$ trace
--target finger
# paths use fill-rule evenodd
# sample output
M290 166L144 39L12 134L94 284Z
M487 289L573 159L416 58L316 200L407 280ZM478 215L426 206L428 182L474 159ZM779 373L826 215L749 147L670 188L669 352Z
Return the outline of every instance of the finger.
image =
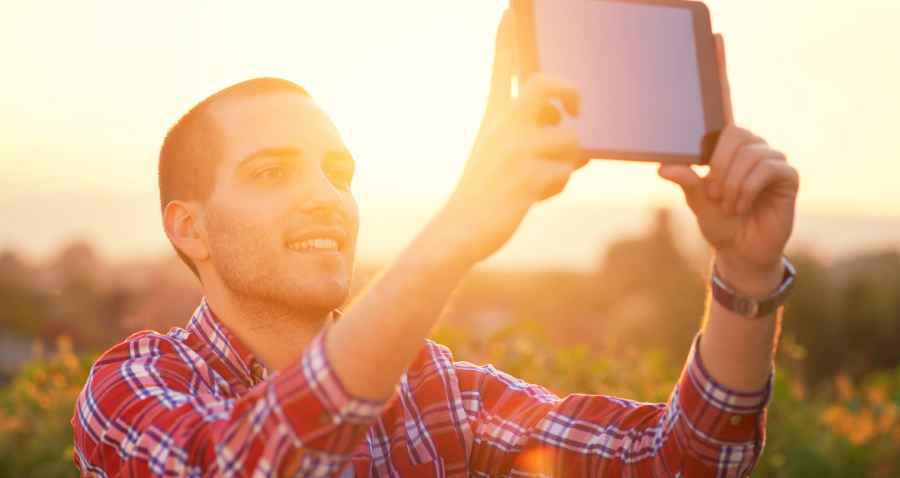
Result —
M783 161L787 160L784 154L769 147L763 143L747 143L739 149L724 181L723 186L723 195L720 207L723 213L728 214L734 212L736 203L741 190L742 185L749 174L756 166L759 162L765 159L777 159Z
M726 126L735 124L731 96L730 84L727 75L726 59L725 54L724 39L721 34L715 34L714 39L717 62L723 109L723 113Z
M579 149L579 138L577 133L571 128L559 128L555 129L549 129L534 137L530 145L530 153L536 157L559 160L564 160L573 163L577 162Z
M725 128L720 136L709 162L710 169L705 179L708 196L713 199L721 199L723 191L724 182L734 161L737 151L745 145L753 143L761 143L766 144L765 140L746 129L736 127L732 125Z
M658 170L659 176L680 186L683 191L689 207L696 212L706 204L707 200L704 190L702 181L695 171L686 165L670 164L664 164Z
M768 158L759 162L747 177L742 186L737 208L738 213L744 214L750 211L762 192L768 189L774 189L780 186L785 186L784 193L795 198L799 184L799 176L797 170L782 160L773 158Z
M516 103L517 114L530 120L536 119L551 98L559 99L567 113L573 116L578 116L580 107L580 95L578 87L572 82L564 79L547 75L540 73L536 73L531 76L524 86Z
M536 159L534 162L532 173L537 179L536 200L541 201L557 195L563 191L575 169L574 164L549 160Z
M555 126L561 121L562 117L558 110L552 105L548 104L543 107L538 115L538 123L544 125Z
M485 113L485 120L490 119L512 101L511 94L511 84L513 73L513 47L515 39L515 16L511 10L506 10L501 19L496 36L494 61L487 105Z

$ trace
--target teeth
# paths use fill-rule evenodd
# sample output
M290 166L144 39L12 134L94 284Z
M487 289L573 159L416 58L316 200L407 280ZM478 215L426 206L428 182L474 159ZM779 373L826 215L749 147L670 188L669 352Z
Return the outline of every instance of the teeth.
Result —
M305 250L310 248L324 250L338 250L338 244L334 239L328 238L315 238L304 241L287 244L289 248L295 250Z

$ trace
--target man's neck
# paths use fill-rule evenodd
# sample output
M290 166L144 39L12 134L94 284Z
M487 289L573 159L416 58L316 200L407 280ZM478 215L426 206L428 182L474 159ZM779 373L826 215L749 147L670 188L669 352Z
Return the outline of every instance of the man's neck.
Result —
M324 328L333 325L333 314L329 312L325 313L305 314L293 307L242 299L227 295L219 295L206 293L206 302L216 317L231 333L238 340L265 365L269 374L280 370L296 359L313 338Z

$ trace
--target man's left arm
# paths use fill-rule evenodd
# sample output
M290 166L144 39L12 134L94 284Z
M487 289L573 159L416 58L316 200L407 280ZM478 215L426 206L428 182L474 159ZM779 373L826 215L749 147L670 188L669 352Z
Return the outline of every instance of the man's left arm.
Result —
M725 69L724 45L721 36L716 35L716 45L725 110L726 124L710 162L710 171L703 179L687 166L665 165L659 169L660 176L676 183L683 189L688 205L695 214L702 233L715 250L714 264L716 275L738 294L753 298L764 298L778 289L784 277L783 252L792 230L799 179L797 171L787 163L784 154L769 147L765 140L745 129L734 126L729 86ZM780 307L764 317L746 317L730 310L711 297L699 345L699 358L711 377L722 385L738 392L752 392L764 389L771 374L780 316Z

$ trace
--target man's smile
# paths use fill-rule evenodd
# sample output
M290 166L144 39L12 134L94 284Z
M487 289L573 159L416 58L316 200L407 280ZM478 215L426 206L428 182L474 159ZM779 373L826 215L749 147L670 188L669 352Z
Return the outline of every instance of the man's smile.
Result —
M286 246L291 250L309 253L317 253L329 255L339 254L347 238L347 234L343 229L335 227L327 228L316 228L290 238L286 241Z
M290 249L301 251L310 249L319 250L338 251L338 243L334 239L328 238L314 238L300 242L294 242L287 244Z

